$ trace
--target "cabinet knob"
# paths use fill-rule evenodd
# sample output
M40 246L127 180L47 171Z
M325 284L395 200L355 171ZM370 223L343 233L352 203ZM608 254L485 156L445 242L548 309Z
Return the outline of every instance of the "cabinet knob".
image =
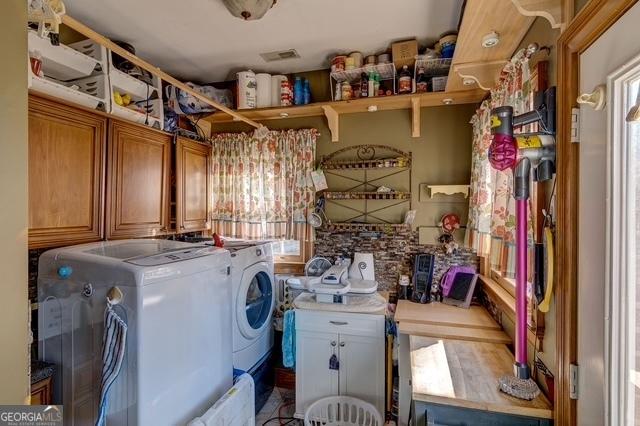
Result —
M335 347L337 343L335 342L337 341L331 341L331 346L334 347Z
M346 343L343 341L344 342L340 342L340 347L345 347Z

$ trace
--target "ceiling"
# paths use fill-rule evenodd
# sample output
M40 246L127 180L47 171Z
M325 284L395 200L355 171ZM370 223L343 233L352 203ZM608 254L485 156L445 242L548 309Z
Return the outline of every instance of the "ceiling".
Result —
M456 30L463 0L281 0L260 20L246 22L231 15L220 0L64 0L69 15L110 38L126 41L135 46L137 55L179 78L201 82L221 81L234 78L235 72L248 69L274 73L282 72L289 73L328 68L330 57L336 53L357 50L366 54L378 52L387 48L392 41L415 37L422 43L435 41L442 32ZM302 57L267 63L258 54L295 48Z

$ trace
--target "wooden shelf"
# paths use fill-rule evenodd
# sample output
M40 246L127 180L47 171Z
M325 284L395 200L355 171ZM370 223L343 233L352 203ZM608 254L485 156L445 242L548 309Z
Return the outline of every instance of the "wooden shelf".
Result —
M534 21L534 16L524 16L512 1L492 0L467 0L464 11L455 51L446 88L446 92L482 87L491 87L498 78L503 65L510 59ZM493 31L499 34L500 40L496 46L489 48L484 48L481 43L482 37ZM462 84L465 79L475 82L469 86Z
M346 201L353 200L410 200L411 196L411 192L364 192L366 191L358 192L353 191L345 192L341 192L332 191L323 193L323 194L327 200L342 200Z
M468 90L408 94L355 99L346 101L320 102L306 105L286 107L274 107L236 111L242 114L243 118L253 122L280 119L321 116L325 116L331 133L331 139L334 143L339 141L339 118L341 114L346 114L406 109L411 110L412 138L420 137L420 108L447 105L478 103L482 100L486 93L484 89L475 88ZM224 111L219 111L203 118L206 122L215 123L225 123L239 121Z

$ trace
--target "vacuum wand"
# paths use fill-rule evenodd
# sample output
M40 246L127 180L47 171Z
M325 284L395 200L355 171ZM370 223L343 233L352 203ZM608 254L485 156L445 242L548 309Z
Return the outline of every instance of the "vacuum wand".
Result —
M530 195L531 173L533 169L533 180L537 182L551 179L555 170L555 140L552 135L555 130L555 89L553 88L544 93L544 97L538 100L536 110L514 117L512 106L505 106L491 109L491 123L492 143L489 149L489 159L492 167L501 171L512 168L514 180L513 196L516 201L516 326L514 376L507 376L500 379L500 387L502 391L523 399L534 399L540 392L535 382L531 378L531 374L527 359L527 335L528 217L527 211ZM514 128L538 122L545 131L539 133L514 135Z

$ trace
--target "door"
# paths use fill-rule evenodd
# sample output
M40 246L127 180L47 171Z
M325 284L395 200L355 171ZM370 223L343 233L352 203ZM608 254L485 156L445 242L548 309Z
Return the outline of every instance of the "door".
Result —
M579 187L579 219L578 223L579 241L578 264L578 357L579 371L577 413L579 425L617 425L634 423L615 422L607 402L614 393L605 391L610 386L607 367L611 345L604 339L611 325L606 304L608 290L619 288L625 283L618 281L613 283L606 273L607 246L615 235L607 231L607 199L610 195L608 184L619 170L608 170L607 155L613 141L607 136L607 121L611 119L611 129L620 129L627 125L621 120L613 120L611 105L598 112L589 106L583 105L580 109L580 164ZM597 85L607 84L607 76L615 72L640 52L638 24L640 20L640 4L636 4L580 56L580 93L590 93ZM607 88L610 97L612 88Z
M358 336L346 334L339 334L339 359L340 363L339 386L339 394L356 397L373 404L381 414L385 413L384 406L385 382L385 361L384 336L373 337L367 336Z
M339 371L330 369L329 364L332 355L338 355L338 335L334 333L313 332L296 330L296 414L303 415L309 405L322 397L339 395L338 381Z
M240 331L247 341L245 346L249 346L252 340L260 336L266 328L271 326L271 318L274 307L275 296L274 291L274 284L270 274L268 264L261 262L253 265L245 269L242 275L241 281L238 291L237 303L236 308L237 320ZM234 352L242 348L234 347Z
M178 138L176 146L176 220L178 233L204 230L209 228L209 221L210 199L209 195L210 181L210 147L184 138Z
M103 236L105 146L107 118L42 98L30 96L28 121L29 137L29 248L69 245L100 240Z
M109 127L107 182L107 218L106 235L108 239L141 237L158 235L169 232L169 189L171 136L144 126L112 120Z

